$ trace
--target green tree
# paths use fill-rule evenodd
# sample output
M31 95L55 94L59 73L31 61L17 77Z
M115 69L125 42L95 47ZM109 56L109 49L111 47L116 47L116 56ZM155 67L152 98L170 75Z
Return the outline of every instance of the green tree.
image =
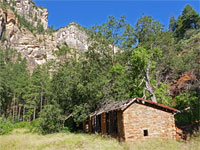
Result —
M160 21L156 21L150 16L144 16L142 17L137 21L135 30L137 39L139 43L140 44L144 46L144 43L148 48L152 47L153 41L154 43L157 36L163 29L163 25L158 22Z
M26 92L23 96L24 99L26 100L27 114L26 116L30 119L28 120L35 120L37 116L37 112L42 111L43 106L44 104L48 104L48 100L52 98L51 88L48 70L49 69L45 67L47 66L39 67L41 66L37 66L34 70L33 74L29 78L26 88Z
M175 31L176 27L176 20L174 16L175 15L171 15L171 17L169 23L169 31L173 31L171 32Z
M121 51L121 48L129 48L134 47L132 46L136 44L133 27L127 23L124 16L120 16L122 17L119 19L114 18L116 17L110 16L109 15L109 20L105 23L99 26L93 26L92 28L93 34L91 34L90 41L92 41L91 48L91 49L95 49L98 51L103 51L100 53L107 55L107 57L111 57L112 61L111 61L113 66L115 63L115 54L120 51Z
M179 16L177 20L177 24L175 32L175 35L179 40L184 38L186 31L190 29L196 30L200 28L200 17L198 13L189 5L186 5L183 11L182 10L182 15Z
M39 119L38 129L40 133L44 134L48 134L58 132L62 129L63 125L62 119L63 120L61 113L61 109L60 109L58 104L54 103L53 104L49 104L45 106L43 110L40 112Z

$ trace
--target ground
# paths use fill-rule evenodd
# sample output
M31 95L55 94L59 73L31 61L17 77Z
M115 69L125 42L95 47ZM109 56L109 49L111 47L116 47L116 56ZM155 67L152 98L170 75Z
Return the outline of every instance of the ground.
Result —
M130 144L120 143L116 140L108 137L103 137L99 135L78 134L72 133L61 133L45 135L33 134L28 132L28 130L24 129L16 129L11 133L7 135L0 136L0 150L199 150L200 144L200 136L195 138L194 138L188 142L179 142L172 140L153 140L148 142L142 143L136 145Z

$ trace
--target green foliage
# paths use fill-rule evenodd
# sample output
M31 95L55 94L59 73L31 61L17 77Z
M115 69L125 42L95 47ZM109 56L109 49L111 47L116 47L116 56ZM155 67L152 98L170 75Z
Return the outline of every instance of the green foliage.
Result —
M40 22L37 26L37 28L36 28L38 33L43 33L44 32L44 28L42 24Z
M65 46L64 44L61 48L60 47L58 51L55 51L55 54L59 57L60 56L66 56L70 51L70 49L67 44ZM66 58L67 57L65 57L65 58Z
M182 10L182 15L179 16L177 20L176 30L175 31L175 35L179 40L185 38L186 38L185 34L187 30L191 29L195 29L196 30L200 28L200 17L198 13L189 5L186 5L183 11Z
M48 27L46 31L47 33L52 34L54 32L54 28L52 24L51 26Z
M2 37L0 37L2 42L5 42L7 40L5 36L6 32L5 34L6 31L4 31L1 36Z
M43 134L46 134L58 132L62 129L62 120L63 120L61 115L61 111L58 105L59 104L53 104L55 105L50 104L48 106L47 104L41 112L40 111L38 131Z
M134 35L134 30L132 26L125 21L125 16L121 16L121 18L119 19L114 18L116 17L110 16L109 15L109 20L105 23L99 26L94 26L90 29L95 33L91 35L91 38L94 39L100 43L108 44L108 45L120 47L126 48L130 48L137 43Z
M21 16L16 13L15 14L15 15L18 19L19 23L28 29L32 32L33 32L35 28L33 26L30 22L26 20L24 16L21 17Z
M160 21L156 21L150 16L144 16L139 19L138 20L136 24L136 28L135 30L137 39L138 39L139 44L143 44L144 46L144 44L149 48L150 48L152 43L155 42L156 38L157 35L158 37L158 35L163 29L163 25L158 22Z
M13 124L15 129L20 129L25 128L30 129L31 125L30 126L30 122L18 122Z
M4 2L1 2L1 8L6 9L8 7L8 3L6 1L2 1Z
M121 40L121 45L123 48L124 49L129 49L135 47L136 43L136 40L134 28L129 24L127 24L123 32L121 39L122 41Z
M0 117L0 135L6 134L12 131L14 127L11 120L7 119L3 117Z
M135 74L140 75L142 72L143 74L145 70L146 70L149 59L149 55L146 49L141 47L139 48L134 49L134 50L131 57L133 59L131 59L133 66L132 68L135 72Z
M31 121L28 127L30 132L33 133L40 133L39 127L40 123L40 119L38 117L38 119Z
M88 105L84 105L82 104L78 106L74 106L74 109L72 115L74 119L74 122L78 123L77 124L78 126L80 122L81 123L85 120L86 120L89 114L89 106Z
M37 27L34 27L32 23L27 20L26 19L24 16L20 16L16 11L14 11L15 15L18 19L19 23L28 29L29 31L34 32L35 31L40 34L43 33L44 33L45 30L44 29L43 25L41 24L41 20L38 20L37 23ZM34 20L37 19L35 16Z
M158 103L159 103L163 104L167 106L174 107L173 104L173 100L171 96L170 97L170 92L168 88L169 88L169 85L163 83L159 83L161 84L154 89L156 89L154 93L155 93Z
M10 118L12 117L7 118L3 117L0 117L0 135L8 134L12 132L13 130L18 129L28 129L28 132L34 133L38 132L39 123L39 119L35 120L31 122L28 122L26 121L13 123L12 119Z
M191 123L195 121L199 121L200 119L200 113L199 115L200 108L200 104L198 95L198 91L187 91L183 92L175 98L176 106L176 107L181 110L184 110L182 113L176 115L176 121L178 125L183 125ZM187 109L185 110L183 109Z
M37 21L38 20L37 15L38 14L35 14L34 21Z
M170 19L169 26L169 31L173 31L171 32L175 31L176 27L176 20L174 16L172 15Z

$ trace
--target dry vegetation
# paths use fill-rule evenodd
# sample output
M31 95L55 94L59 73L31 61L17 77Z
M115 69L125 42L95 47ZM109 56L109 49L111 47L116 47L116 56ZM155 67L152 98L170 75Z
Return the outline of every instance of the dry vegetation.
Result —
M142 143L135 145L129 145L122 143L117 142L115 139L112 139L107 137L103 137L96 135L79 134L67 133L69 134L63 133L45 135L41 135L28 133L28 131L24 129L15 129L11 134L0 136L0 150L199 150L200 144L200 136L193 139L186 143L184 142L179 142L171 140L164 140L166 141L158 140L153 140L148 142Z

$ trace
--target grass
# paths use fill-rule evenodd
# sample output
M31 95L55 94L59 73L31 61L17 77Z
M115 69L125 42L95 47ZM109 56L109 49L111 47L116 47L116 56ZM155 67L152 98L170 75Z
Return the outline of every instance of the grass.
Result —
M11 133L6 135L0 136L0 150L114 150L122 150L125 148L118 142L110 138L104 138L100 136L96 135L80 134L67 133L69 134L63 133L52 134L46 135L40 135L36 134L28 133L28 130L24 129L16 129Z
M200 136L193 138L188 142L180 142L172 140L154 140L146 142L141 143L136 145L130 144L120 143L116 140L108 137L102 137L98 135L79 134L69 133L59 133L55 134L43 135L29 133L29 131L25 129L15 129L14 131L9 134L0 136L0 150L199 150L200 145Z

